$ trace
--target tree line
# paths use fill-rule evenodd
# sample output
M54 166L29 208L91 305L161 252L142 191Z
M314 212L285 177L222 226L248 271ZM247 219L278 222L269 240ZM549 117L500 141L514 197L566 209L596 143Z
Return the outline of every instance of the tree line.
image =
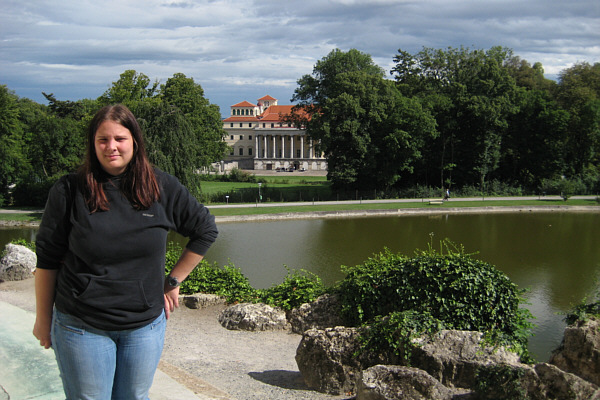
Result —
M418 187L441 188L476 188L484 194L501 187L517 194L570 190L582 193L597 193L599 188L600 134L600 64L578 63L560 72L557 82L545 78L541 63L531 64L512 53L510 49L494 47L486 51L462 48L425 49L413 54L399 48L390 74L393 79L386 79L385 71L374 63L371 56L354 49L347 52L336 49L315 64L312 74L300 78L292 100L297 102L297 112L292 119L296 124L305 126L308 135L318 140L328 162L329 176L334 188L387 191Z
M0 86L0 199L0 205L14 204L43 206L50 186L63 174L75 171L80 164L85 150L85 134L89 122L98 109L106 105L120 103L129 107L137 118L146 136L148 155L152 163L161 169L174 175L198 198L201 193L199 169L206 168L213 162L221 159L227 147L223 140L224 133L219 107L208 101L200 84L180 73L176 73L163 84L152 82L146 75L127 69L98 99L86 99L75 101L60 101L52 94L42 93L48 101L47 106L17 96L4 85Z
M308 136L316 140L328 161L328 177L335 192L367 191L385 196L419 190L423 192L446 188L492 193L501 191L516 194L569 191L596 194L600 188L600 63L580 62L560 72L558 81L546 80L541 63L530 64L502 46L481 50L462 48L425 49L413 54L399 49L389 76L366 54L354 49L348 51L334 50L315 64L313 72L298 79L292 100L301 112L292 114L290 121L305 128ZM94 113L104 105L118 103L126 104L138 118L146 135L150 160L160 168L175 175L197 196L201 195L199 170L222 158L226 151L220 109L206 98L200 84L178 72L163 84L133 70L127 70L97 99L63 101L43 92L48 106L17 96L4 85L0 85L0 205L43 205L49 187L59 176L77 169L84 151L85 130Z

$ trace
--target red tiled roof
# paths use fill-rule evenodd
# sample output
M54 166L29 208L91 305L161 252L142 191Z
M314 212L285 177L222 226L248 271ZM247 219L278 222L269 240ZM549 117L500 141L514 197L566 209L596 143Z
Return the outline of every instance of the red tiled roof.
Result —
M260 120L256 117L252 116L232 116L223 120L223 122L257 122Z
M278 100L274 98L269 95L267 95L257 100L269 101Z
M257 106L247 101L243 101L243 102L238 103L230 107L255 107Z

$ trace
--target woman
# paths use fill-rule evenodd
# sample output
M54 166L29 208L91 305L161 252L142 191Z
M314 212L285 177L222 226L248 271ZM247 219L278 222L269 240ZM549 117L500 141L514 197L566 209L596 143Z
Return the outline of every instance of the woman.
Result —
M141 129L132 113L123 105L103 107L91 121L88 132L86 160L79 172L61 178L51 189L36 241L37 264L35 282L37 314L33 332L44 348L54 348L67 399L146 399L162 352L166 320L178 304L179 286L200 261L218 235L214 218L174 177L151 167L146 154ZM167 234L171 229L189 238L189 242L169 276L165 279L165 261Z

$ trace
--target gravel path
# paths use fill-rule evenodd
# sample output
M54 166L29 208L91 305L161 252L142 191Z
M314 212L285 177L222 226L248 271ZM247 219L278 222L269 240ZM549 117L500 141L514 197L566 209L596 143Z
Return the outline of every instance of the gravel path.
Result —
M164 349L160 369L182 384L210 398L221 400L260 400L311 399L320 400L347 399L351 396L331 396L308 389L302 379L294 358L301 336L287 332L258 332L230 331L222 327L217 320L217 315L224 306L214 306L203 309L189 309L182 305L172 315L168 323ZM34 311L35 306L34 291L34 279L22 281L0 283L0 300L12 304L28 311Z

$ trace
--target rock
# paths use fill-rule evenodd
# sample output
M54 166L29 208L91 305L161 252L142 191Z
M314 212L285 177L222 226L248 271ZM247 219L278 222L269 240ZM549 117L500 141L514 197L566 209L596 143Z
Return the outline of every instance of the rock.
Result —
M35 253L26 247L21 245L16 245L10 243L6 245L5 250L6 254L0 261L0 280L7 281L14 281L27 279L33 277L33 272L36 266L37 260Z
M187 307L191 309L196 309L205 308L210 306L221 305L226 305L226 301L224 297L218 295L212 294L196 293L196 294L181 296L184 297L180 301Z
M476 380L476 374L479 367L494 364L502 364L517 365L521 363L518 355L507 350L503 347L482 346L481 339L483 335L481 332L448 330L441 330L431 338L425 336L414 341L419 346L413 350L411 358L411 366L422 369L441 382L446 386L454 386L464 388L474 388Z
M549 362L564 371L572 373L596 385L600 385L600 320L595 318L591 318L584 322L578 322L565 328L563 340L560 346L553 354Z
M541 390L544 394L544 397L533 397L536 392L527 391L531 394L530 398L573 400L583 399L596 400L600 400L600 389L595 385L575 375L561 370L552 364L542 363L534 365L535 371L541 383Z
M357 384L357 400L425 400L429 399L444 400L450 400L453 396L453 392L424 371L416 368L399 366L376 365L363 371Z
M332 394L340 394L354 391L355 385L362 369L361 361L355 357L355 353L361 348L358 340L359 332L356 328L339 327L322 330L310 329L304 332L295 357L298 367L307 386L322 392Z
M226 308L219 314L218 319L222 326L230 330L262 331L271 330L286 330L290 328L283 310L264 304L241 303Z
M288 319L292 327L292 331L300 334L309 329L324 329L344 325L341 315L341 305L337 296L330 294L326 294L321 296L311 303L305 303L289 312Z

